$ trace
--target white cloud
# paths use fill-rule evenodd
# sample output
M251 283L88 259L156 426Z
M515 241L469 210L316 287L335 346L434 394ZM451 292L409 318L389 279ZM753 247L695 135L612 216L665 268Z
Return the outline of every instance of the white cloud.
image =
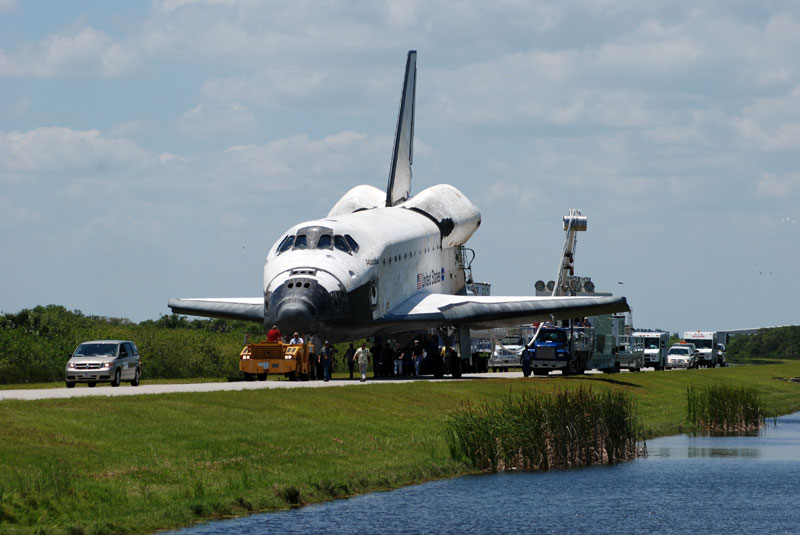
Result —
M235 6L238 4L246 4L247 2L232 0L155 0L152 5L156 11L167 12L177 11L182 8L195 5L204 6Z
M103 138L98 130L77 131L61 127L41 127L25 132L0 132L0 170L8 172L17 172L32 173L47 172L58 173L78 170L87 171L103 171L119 167L141 168L155 164L155 157L130 140Z
M760 196L782 198L800 194L800 172L794 172L781 175L771 174L764 174L757 184L757 191Z
M300 55L311 53L315 56L326 56L338 50L355 50L381 41L381 30L371 25L375 18L373 6L363 6L361 12L370 14L370 20L359 20L359 10L350 8L347 2L337 1L321 4L314 2L294 2L266 7L261 1L186 1L178 0L157 3L143 29L141 37L143 47L149 54L176 57L191 61L229 58L237 62L247 61L253 58L278 57L289 54Z
M734 119L732 122L739 135L749 148L770 151L776 151L795 150L800 149L800 122L792 123L785 123L772 127L762 125L751 119Z
M353 181L352 172L364 173L379 156L385 159L388 140L383 138L372 138L362 133L345 131L319 139L312 139L305 135L298 135L273 141L264 145L241 145L230 147L219 156L214 175L229 186L232 181L243 182L258 190L297 190L307 186L332 182L341 184L341 176Z
M29 97L23 97L18 100L11 108L10 110L13 115L23 115L29 108L31 103Z
M775 97L766 97L756 99L754 103L745 107L742 111L742 116L757 122L774 124L784 122L788 119L800 120L800 84L784 95Z
M250 133L256 128L256 121L249 109L237 102L200 104L183 114L178 121L178 127L186 135L199 137L215 135Z
M477 201L488 205L495 204L506 204L513 203L521 207L532 207L533 201L535 200L540 203L544 200L537 189L525 186L510 180L499 180L490 184L485 188L483 197Z
M695 42L686 36L682 36L675 39L654 41L638 40L626 44L612 43L603 45L597 53L597 68L621 71L644 73L650 75L655 74L662 76L694 66L703 54Z
M202 90L203 96L209 99L224 101L238 101L266 105L275 105L282 99L293 99L306 97L313 93L330 74L326 69L320 71L309 68L297 66L275 67L252 76L240 77L221 78L210 80L204 83Z
M580 91L572 96L567 96L568 100L561 105L553 108L545 114L545 118L554 124L601 124L606 126L617 127L644 126L659 123L653 116L647 105L647 95L641 92L621 91L606 91L602 92L588 91Z
M187 162L186 158L169 153L163 153L159 155L159 161L162 166L166 167L175 165Z
M0 49L0 75L11 76L27 76L47 78L57 77L96 76L110 77L123 75L132 71L138 63L138 52L116 42L105 33L90 27L80 27L61 33L53 33L35 45L25 45L10 54Z
M41 215L29 207L10 197L0 196L0 227L12 227L24 225L41 220Z
M92 178L78 177L67 182L64 187L63 191L70 197L74 199L101 199L108 200L115 199L128 201L128 195L125 194L125 187L117 181L108 180L106 177ZM106 204L104 211L108 208ZM95 213L95 217L99 217Z
M407 0L386 0L384 4L387 10L387 17L389 25L393 27L404 29L417 24L418 22L418 11L420 8L425 9L425 6L413 1Z
M111 127L106 133L109 137L116 138L122 138L131 137L142 132L148 128L152 128L154 126L151 122L140 120L132 120L117 124Z

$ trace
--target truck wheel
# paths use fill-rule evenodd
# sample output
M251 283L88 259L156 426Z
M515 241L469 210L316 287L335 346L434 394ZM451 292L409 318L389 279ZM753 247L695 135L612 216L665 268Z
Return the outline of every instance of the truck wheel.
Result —
M549 375L549 370L545 368L534 368L533 372L534 376L545 376Z
M286 374L286 376L289 380L290 381L296 381L298 380L297 373L295 372L290 372Z
M118 367L115 372L113 380L111 382L111 386L113 387L117 387L120 385L121 379L121 373Z
M72 388L74 387L76 383L72 381L66 381L66 387L68 388Z
M140 382L140 370L141 369L137 368L135 374L134 379L130 382L131 386L139 386Z
M88 382L87 385L89 387L94 387L96 386L96 382Z
M257 374L257 377L259 381L266 381L267 377L267 374L265 373L261 374Z

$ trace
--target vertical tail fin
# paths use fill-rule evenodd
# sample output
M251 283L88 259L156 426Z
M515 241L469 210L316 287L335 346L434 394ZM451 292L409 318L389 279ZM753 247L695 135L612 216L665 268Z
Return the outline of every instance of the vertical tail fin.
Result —
M407 199L410 195L411 177L411 168L413 157L413 141L416 74L416 51L408 51L404 85L400 105L391 166L387 190L386 207L393 206Z

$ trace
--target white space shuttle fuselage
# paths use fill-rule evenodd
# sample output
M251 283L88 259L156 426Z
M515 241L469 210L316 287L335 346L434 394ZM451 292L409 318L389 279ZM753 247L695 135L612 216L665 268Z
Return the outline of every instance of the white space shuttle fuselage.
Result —
M378 200L383 203L385 194L376 188L361 185L347 193L324 219L309 221L294 226L269 250L264 269L265 321L298 332L325 332L329 338L348 339L377 333L375 322L417 293L465 294L465 273L457 262L458 250L480 225L480 214L461 192L449 185L436 185L395 206L368 206ZM281 248L288 238L294 240L292 247ZM299 236L306 236L300 249L296 243Z

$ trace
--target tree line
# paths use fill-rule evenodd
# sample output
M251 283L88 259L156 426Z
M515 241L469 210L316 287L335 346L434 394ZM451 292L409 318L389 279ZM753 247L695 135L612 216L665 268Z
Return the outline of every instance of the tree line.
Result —
M158 319L134 323L127 319L85 315L79 310L68 310L62 306L48 305L23 310L17 313L0 315L0 384L16 384L63 381L66 363L70 355L81 342L96 339L117 339L134 341L141 353L143 376L148 379L171 379L205 377L219 377L234 379L239 377L238 356L243 346L246 333L257 338L266 335L261 324L220 319L206 320L198 319L190 320L180 315L165 315Z
M800 359L800 326L787 326L761 329L752 335L740 335L732 337L727 347L727 358L732 361L757 359L761 358L768 359Z
M16 384L63 381L66 362L80 342L96 339L121 339L134 341L139 348L143 363L143 376L147 379L173 379L205 377L239 379L238 356L247 334L259 340L266 335L262 324L220 319L191 319L178 315L164 315L158 319L134 323L127 319L85 315L79 310L68 310L62 306L46 305L10 314L0 314L0 384ZM777 358L800 359L800 326L765 328L752 335L733 337L727 347L728 361Z

